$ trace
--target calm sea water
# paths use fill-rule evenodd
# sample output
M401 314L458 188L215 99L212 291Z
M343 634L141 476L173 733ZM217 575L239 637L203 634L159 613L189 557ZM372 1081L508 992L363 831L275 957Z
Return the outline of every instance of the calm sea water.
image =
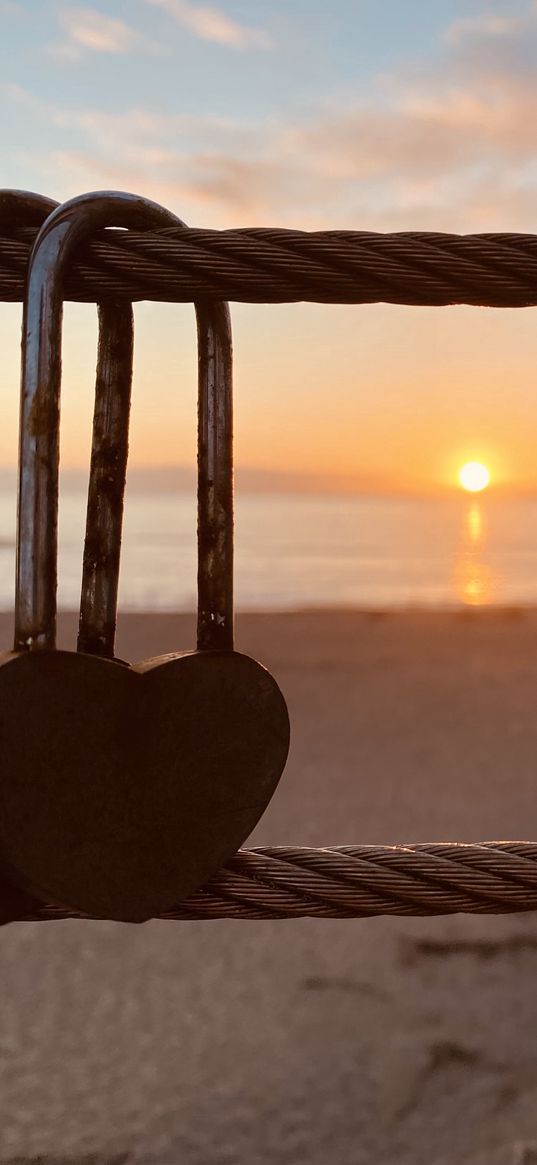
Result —
M473 499L460 498L445 500L244 495L236 501L236 606L240 609L287 609L322 606L385 607L537 604L537 500ZM158 610L191 609L195 606L195 505L191 495L154 494L129 496L126 509L119 604L125 610ZM60 512L60 561L59 604L66 609L78 607L86 497L79 492L63 494ZM13 601L15 515L13 493L0 493L0 608L11 608Z

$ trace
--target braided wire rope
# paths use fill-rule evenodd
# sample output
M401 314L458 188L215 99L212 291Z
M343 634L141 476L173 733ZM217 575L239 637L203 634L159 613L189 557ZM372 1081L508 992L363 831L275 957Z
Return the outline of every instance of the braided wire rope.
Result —
M65 299L94 302L105 298L181 302L222 299L238 302L289 302L304 301L347 304L385 302L414 305L470 304L494 307L519 307L537 305L537 236L515 233L462 235L417 232L381 233L335 230L311 232L266 228L218 230L173 227L149 232L106 230L79 247L65 285ZM30 252L37 232L36 225L4 223L0 195L0 301L22 301Z
M223 298L243 302L289 302L298 300L331 303L387 302L429 306L459 303L501 307L537 306L537 236L517 234L454 235L412 232L385 234L344 231L309 232L269 229L219 231L172 228L153 232L104 231L78 250L66 280L65 299L93 302L110 297L129 300L149 299L173 302ZM433 915L455 913L502 913L537 910L537 842L508 841L476 843L431 843L400 846L262 847L239 851L205 886L160 917L164 919L278 919L303 917L352 918L376 915ZM30 253L43 213L42 199L32 208L29 195L25 221L14 221L12 192L0 193L0 301L22 301ZM12 887L5 873L0 878L0 923L88 917L60 906L45 904Z
M456 913L512 913L537 909L537 843L508 841L476 844L444 843L395 846L293 847L260 847L240 851L201 889L159 918L170 920L192 920L226 918L252 920L308 917L345 919L378 915L428 916ZM14 915L18 920L39 921L88 917L69 910L19 896L14 902Z

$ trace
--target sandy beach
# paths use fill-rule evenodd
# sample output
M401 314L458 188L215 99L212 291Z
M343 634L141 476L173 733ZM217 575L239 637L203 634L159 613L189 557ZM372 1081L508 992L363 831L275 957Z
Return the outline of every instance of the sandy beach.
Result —
M403 1165L530 1165L537 1161L537 927L534 914L514 916L340 921L149 923L139 927L104 922L18 923L0 930L2 1005L0 1013L0 1164L42 1160L48 1165ZM380 843L537 837L537 613L514 610L451 614L328 612L238 616L236 645L269 665L286 696L291 714L292 746L286 774L251 842L313 844ZM186 617L125 615L120 622L117 654L132 660L193 645L193 619ZM76 618L67 615L61 622L61 641L72 647ZM11 617L0 617L0 641L10 644Z

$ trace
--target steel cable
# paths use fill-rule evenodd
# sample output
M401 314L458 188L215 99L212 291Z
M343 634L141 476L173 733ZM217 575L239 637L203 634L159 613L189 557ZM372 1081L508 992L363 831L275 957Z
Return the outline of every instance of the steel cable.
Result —
M102 231L89 243L80 246L66 280L65 299L96 302L106 299L181 301L225 299L242 302L289 302L360 303L385 302L413 305L471 304L500 307L537 306L537 236L518 234L457 235L413 232L386 234L345 231L310 232L265 228L220 231L173 227L155 231ZM0 194L0 300L22 301L29 258L37 227L14 224L3 210Z
M239 851L207 885L163 915L162 919L276 919L306 917L353 918L380 915L428 916L461 912L495 914L537 910L537 843L508 841L473 844L445 843L395 846L293 847L262 847ZM4 921L79 918L84 916L58 906L46 905L15 892L11 906L0 885L0 917Z

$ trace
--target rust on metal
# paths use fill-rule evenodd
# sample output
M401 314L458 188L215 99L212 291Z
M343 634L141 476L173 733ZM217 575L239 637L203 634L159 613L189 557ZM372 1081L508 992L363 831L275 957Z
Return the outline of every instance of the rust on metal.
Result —
M78 651L113 658L115 634L125 482L127 466L133 356L134 328L132 307L128 304L99 304L99 337L92 444L81 596Z
M52 212L39 232L32 253L23 326L15 630L15 650L49 649L55 647L56 619L58 479L59 465L59 411L61 368L62 285L69 261L78 245L99 228L111 226L148 230L171 225L184 229L184 224L167 210L143 198L118 192L100 192L73 199ZM108 299L101 304L99 350L78 650L113 658L124 489L127 458L132 358L132 308ZM229 311L225 303L196 304L199 354L198 403L198 650L233 649L233 487L232 464L232 347Z
M197 650L232 650L234 641L233 610L233 416L232 393L232 340L229 310L225 303L197 307L199 392L198 407L198 609Z
M37 650L54 648L56 636L57 534L59 455L59 408L61 377L62 281L69 260L77 244L102 226L152 228L178 222L168 211L149 200L133 195L105 191L87 194L69 201L51 213L39 232L32 252L23 320L23 352L21 395L15 620L15 650ZM85 616L84 635L93 634L90 624ZM94 609L99 623L104 617L101 606ZM120 526L115 520L114 537L120 536ZM109 592L104 600L109 605Z

